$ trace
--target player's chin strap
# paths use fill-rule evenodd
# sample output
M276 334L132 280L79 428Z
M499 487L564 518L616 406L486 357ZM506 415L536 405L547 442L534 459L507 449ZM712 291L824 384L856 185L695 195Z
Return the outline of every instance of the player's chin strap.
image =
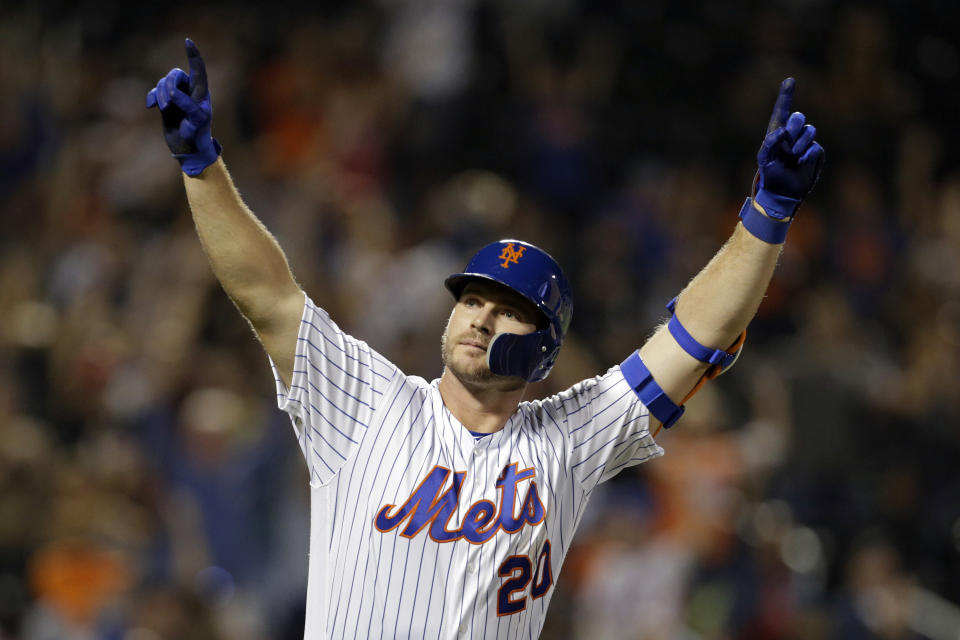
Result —
M621 365L621 371L628 383L653 416L661 423L662 428L670 428L681 416L685 410L683 405L708 381L722 374L736 362L746 338L746 331L743 331L736 341L726 351L708 348L696 341L682 325L675 313L677 297L666 306L672 315L668 325L668 329L681 348L698 361L710 365L693 388L682 400L679 405L673 402L656 382L651 373L639 356L639 351L633 353ZM653 435L654 437L659 433L659 426Z

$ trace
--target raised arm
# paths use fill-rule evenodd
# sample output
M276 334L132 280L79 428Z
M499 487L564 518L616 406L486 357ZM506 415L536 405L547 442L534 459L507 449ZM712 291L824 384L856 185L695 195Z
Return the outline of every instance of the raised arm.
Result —
M647 402L652 415L668 427L679 415L677 407L704 377L714 375L732 363L741 336L758 309L774 271L787 231L800 203L816 183L824 157L823 149L814 139L816 131L800 112L791 113L794 79L788 78L782 83L764 141L758 153L758 176L755 194L745 202L738 224L729 240L682 292L676 302L670 323L659 328L640 350L638 358L624 362L624 374Z
M225 291L250 323L287 384L291 381L296 343L304 300L303 294L294 279L285 256L275 239L242 201L220 156L221 146L211 135L212 108L204 63L196 46L188 38L186 45L190 74L175 67L147 94L147 107L158 106L162 118L165 140L183 169L185 188L199 237L214 272Z

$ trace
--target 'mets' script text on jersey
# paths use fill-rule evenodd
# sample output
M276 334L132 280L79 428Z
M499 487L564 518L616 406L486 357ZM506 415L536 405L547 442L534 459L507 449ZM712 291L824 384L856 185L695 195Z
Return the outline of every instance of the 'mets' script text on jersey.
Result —
M292 382L288 389L277 375L278 405L290 414L311 479L311 533L306 638L526 638L539 636L557 576L593 488L622 470L663 453L650 436L648 413L616 367L549 399L521 403L502 430L477 440L444 406L436 383L405 374L363 342L343 333L325 312L305 298Z
M466 471L455 473L450 487L441 497L440 492L451 472L447 469L436 465L402 507L389 514L394 505L387 505L377 514L376 528L382 532L389 532L405 521L409 521L401 534L407 537L415 536L430 523L429 535L436 542L449 542L463 538L477 544L487 542L501 529L508 533L516 533L526 524L537 525L543 520L545 511L538 495L535 482L530 482L518 518L513 515L518 481L535 477L535 470L527 469L521 472L517 472L517 464L513 463L505 468L495 484L500 490L499 505L488 500L481 500L470 506L465 515L462 526L452 531L447 529L447 524L457 507Z

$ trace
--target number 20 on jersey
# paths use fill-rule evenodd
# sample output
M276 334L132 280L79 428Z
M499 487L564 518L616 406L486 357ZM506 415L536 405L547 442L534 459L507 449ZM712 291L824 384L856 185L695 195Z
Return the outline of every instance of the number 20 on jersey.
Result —
M525 610L527 605L527 595L517 596L525 592L532 579L533 585L530 591L530 598L537 599L544 596L553 584L553 578L551 566L551 543L547 539L537 559L535 570L529 555L516 555L508 557L499 567L498 574L501 578L506 578L499 589L497 611L498 616L504 616L514 614Z

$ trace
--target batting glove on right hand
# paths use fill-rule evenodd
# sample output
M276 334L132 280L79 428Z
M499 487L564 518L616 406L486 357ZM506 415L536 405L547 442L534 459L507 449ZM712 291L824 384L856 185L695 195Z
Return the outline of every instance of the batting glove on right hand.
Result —
M183 172L190 176L197 176L208 166L214 163L222 150L221 144L211 136L212 105L204 62L195 44L189 38L184 41L190 69L189 77L181 68L174 68L158 82L156 88L150 90L146 97L146 108L159 107L165 140L173 155L180 162Z
M806 123L806 117L800 112L791 112L795 80L787 77L781 84L779 94L767 130L767 134L757 155L758 165L757 190L753 200L771 217L778 219L789 219L794 215L803 198L810 193L819 177L824 157L824 150L814 139L816 132L815 126Z

